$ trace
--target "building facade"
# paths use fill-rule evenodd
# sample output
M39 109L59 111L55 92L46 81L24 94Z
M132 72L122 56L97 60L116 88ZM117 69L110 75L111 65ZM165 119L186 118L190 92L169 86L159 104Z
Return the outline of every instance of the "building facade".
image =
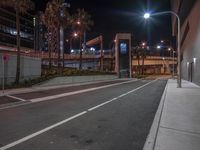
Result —
M200 6L200 0L171 0L172 10L176 12L180 17L181 25L181 62L182 78L189 81L193 82L199 85L200 85L200 34L200 12L199 14ZM176 19L173 15L172 18L172 29L173 27L172 33L173 35L177 35L177 23Z
M16 45L16 36L17 32L16 27L16 15L14 11L10 10L7 9L9 8L0 8L0 45L8 46L11 47L15 47ZM35 24L34 16L33 16L29 14L25 14L24 16L20 15L20 32L21 42L20 40L21 47L32 49L34 49L34 22Z
M34 43L34 49L37 51L48 51L47 33L47 29L44 24L42 24L41 18L42 12L39 11L35 16L34 25L34 38L35 42Z

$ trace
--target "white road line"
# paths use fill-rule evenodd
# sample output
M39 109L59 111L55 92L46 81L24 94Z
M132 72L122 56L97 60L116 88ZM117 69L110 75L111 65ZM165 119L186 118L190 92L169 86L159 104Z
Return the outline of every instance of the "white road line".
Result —
M90 111L94 110L98 108L111 102L111 100L107 101L98 105L93 107L87 110Z
M5 96L15 99L22 101L26 101L26 100L21 98L9 95L5 95Z
M77 114L73 116L59 122L43 129L39 131L29 135L25 137L13 142L2 147L0 147L0 150L5 150L15 146L26 141L35 137L52 129L63 124L68 122L85 114L89 112L90 111L94 110L105 105L122 97L127 95L140 89L158 80L154 80L152 81L147 83L135 89L130 91L123 94L122 95L124 96L121 96L121 95L105 102L91 108L87 110Z
M28 100L25 101L30 103L28 103L18 104L10 106L2 107L1 106L0 110L11 108L12 108L25 105L31 104L33 102L35 103L47 100L49 100L62 97L67 96L74 95L72 94L77 94L90 91L96 90L108 87L119 85L132 82L140 81L140 79L137 79L129 81L119 83L111 84L106 86L102 86L98 88L95 88L83 90L72 92L60 94L58 95L45 97L39 98Z
M43 133L48 131L67 122L69 122L69 121L81 116L87 113L88 112L84 111L71 117L57 123L53 125L39 131L25 137L9 144L4 146L0 148L0 150L5 150L15 146L28 140Z
M154 80L152 81L147 83L135 89L120 95L112 99L100 104L89 109L87 110L90 111L91 111L103 106L113 101L120 99L120 98L125 96L140 89L158 80Z
M64 93L56 95L44 97L40 98L30 99L31 102L38 102L43 101L50 100L63 97L73 95L82 93L96 90L100 89L114 86L123 84L128 83L139 81L140 80L133 80L129 81L118 83L108 85L92 88L86 89L72 92Z
M6 106L0 107L0 110L2 110L16 107L21 106L27 105L32 103L31 102L27 100L25 103L17 103L19 102L13 103L13 105Z

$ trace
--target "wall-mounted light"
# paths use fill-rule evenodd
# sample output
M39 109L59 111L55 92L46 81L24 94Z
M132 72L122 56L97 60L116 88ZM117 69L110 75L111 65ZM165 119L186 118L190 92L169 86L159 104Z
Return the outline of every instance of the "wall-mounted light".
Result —
M198 58L193 58L194 65L196 63L196 59Z
M189 66L189 62L187 62L187 69Z

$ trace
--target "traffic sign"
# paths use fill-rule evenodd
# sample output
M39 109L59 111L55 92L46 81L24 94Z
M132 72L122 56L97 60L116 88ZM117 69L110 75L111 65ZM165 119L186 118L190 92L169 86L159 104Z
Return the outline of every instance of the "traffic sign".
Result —
M3 54L3 61L5 62L9 61L10 57L10 55L8 54Z

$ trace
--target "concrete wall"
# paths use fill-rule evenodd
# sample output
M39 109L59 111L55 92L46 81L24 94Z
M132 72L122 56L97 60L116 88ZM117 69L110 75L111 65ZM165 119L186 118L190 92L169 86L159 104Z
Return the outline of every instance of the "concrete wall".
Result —
M182 40L187 24L189 24L189 30L187 34L183 44L181 48L183 55L183 60L181 65L182 69L182 77L187 80L191 81L199 85L200 85L200 12L199 14L200 6L200 0L197 0L190 13L189 13L187 18L182 26L181 31Z
M25 56L21 56L21 61L20 65L21 71L20 69L21 74L20 76L20 80L29 79L35 78L40 76L41 74L41 59L39 58L34 58ZM5 70L4 68L5 74L5 81L7 84L15 81L16 69L16 59L17 59L16 55L10 55L9 61L5 62ZM2 53L0 53L0 84L2 84L3 73L2 58Z
M62 77L58 77L45 82L39 85L42 86L56 85L65 84L71 84L76 83L87 82L98 81L107 80L119 78L115 75L96 75L92 76L76 76Z

